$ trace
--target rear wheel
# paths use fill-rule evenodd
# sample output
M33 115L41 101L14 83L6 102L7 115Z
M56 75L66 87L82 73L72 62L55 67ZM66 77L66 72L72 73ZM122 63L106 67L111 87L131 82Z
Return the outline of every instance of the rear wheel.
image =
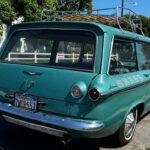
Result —
M115 135L117 141L117 145L122 146L127 144L131 141L134 134L137 122L137 120L138 114L137 109L133 109L133 111L132 109L128 115L127 115L126 119L123 124L120 128Z

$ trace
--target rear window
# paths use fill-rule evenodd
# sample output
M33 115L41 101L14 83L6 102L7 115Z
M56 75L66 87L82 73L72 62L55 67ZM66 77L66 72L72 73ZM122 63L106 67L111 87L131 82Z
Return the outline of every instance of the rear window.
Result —
M17 63L35 65L43 65L57 67L61 67L65 68L76 69L93 70L94 64L94 59L96 43L96 35L91 32L86 31L54 30L29 30L25 31L19 31L14 34L8 44L6 48L5 53L3 56L3 60L10 62Z

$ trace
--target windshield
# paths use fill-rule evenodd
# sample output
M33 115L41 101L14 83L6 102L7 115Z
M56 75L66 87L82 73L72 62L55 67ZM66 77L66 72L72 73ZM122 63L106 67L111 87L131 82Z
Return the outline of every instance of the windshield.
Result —
M44 30L34 30L18 31L14 33L6 48L5 53L3 56L3 60L15 63L19 63L37 65L43 65L55 67L59 67L72 69L76 69L93 70L94 64L94 58L96 43L96 36L91 32L86 31L56 30L46 30L42 29Z

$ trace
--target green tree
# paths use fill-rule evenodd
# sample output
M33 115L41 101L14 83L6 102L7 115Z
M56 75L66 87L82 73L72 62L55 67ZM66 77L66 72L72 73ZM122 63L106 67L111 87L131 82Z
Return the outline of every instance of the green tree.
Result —
M0 26L0 38L2 35L2 29L3 31L1 24Z
M130 18L136 21L136 19L138 24L139 24L141 19L142 26L142 30L145 35L146 36L150 37L150 18L146 17L147 16L139 15L138 17L134 15L130 16L131 15L127 14L123 16L125 17L124 20L126 20L128 23L124 22L122 22L121 27L122 25L123 29L130 31L132 31L131 24L130 26L129 21ZM137 32L139 32L139 34L142 34L140 30L138 29L137 28Z
M0 0L0 22L5 24L9 26L11 23L11 22L15 20L16 16L16 14L14 10L11 6L11 4L9 0Z
M150 37L150 18L146 17L142 15L140 17L142 21L143 31L145 35Z
M62 10L67 11L65 10L70 11L77 10L77 11L92 10L92 0L64 0L64 5L61 5L61 0L58 0L58 4L59 4L57 7L58 10Z
M24 18L24 20L25 22L30 21L39 21L41 17L41 13L43 9L55 10L56 8L56 2L58 1L54 0L45 0L44 4L42 5L38 5L37 0L11 0L11 4L15 10L17 14L18 17L23 16Z
M41 18L41 13L43 9L54 10L91 10L92 8L92 0L63 0L65 1L65 5L60 5L60 1L62 0L43 0L44 3L40 5L38 4L38 0L0 0L0 21L5 24L10 25L11 25L12 21L19 17L23 17L25 22L28 21L39 21Z

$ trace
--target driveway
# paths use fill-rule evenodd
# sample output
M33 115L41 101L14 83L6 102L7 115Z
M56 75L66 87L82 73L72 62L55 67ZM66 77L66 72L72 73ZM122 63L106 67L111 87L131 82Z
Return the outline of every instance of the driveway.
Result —
M138 123L135 135L131 143L126 146L121 148L117 148L115 147L110 139L96 140L74 140L67 145L65 147L60 140L52 136L38 132L32 130L6 123L7 122L0 121L0 150L136 150L150 150L150 114L145 117Z

